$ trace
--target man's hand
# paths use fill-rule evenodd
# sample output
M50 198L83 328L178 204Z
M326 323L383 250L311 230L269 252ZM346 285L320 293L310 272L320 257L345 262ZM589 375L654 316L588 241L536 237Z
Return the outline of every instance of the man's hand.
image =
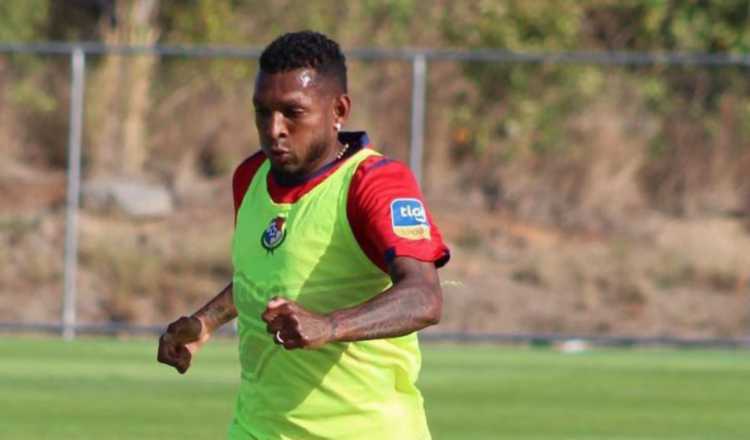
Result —
M261 317L267 324L267 330L277 344L282 345L287 349L303 348L312 349L319 348L334 339L335 328L332 321L329 317L308 311L295 302L281 298L275 297L269 301L266 309Z
M180 374L184 374L190 366L192 357L209 338L210 335L200 319L193 317L187 317L183 316L168 326L166 332L160 336L158 351L157 360L162 363L175 367Z

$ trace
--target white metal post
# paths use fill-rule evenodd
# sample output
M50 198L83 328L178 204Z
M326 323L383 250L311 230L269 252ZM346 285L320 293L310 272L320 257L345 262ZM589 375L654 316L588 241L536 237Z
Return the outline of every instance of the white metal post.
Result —
M423 53L414 55L413 63L412 100L411 129L410 156L409 158L410 166L418 183L422 184L422 172L424 133L425 126L426 72L426 59Z
M65 244L64 291L62 318L63 323L62 337L67 341L74 339L76 327L76 284L78 245L78 214L80 194L81 143L83 119L85 65L85 53L80 47L76 47L71 54L71 78L68 169L66 230Z

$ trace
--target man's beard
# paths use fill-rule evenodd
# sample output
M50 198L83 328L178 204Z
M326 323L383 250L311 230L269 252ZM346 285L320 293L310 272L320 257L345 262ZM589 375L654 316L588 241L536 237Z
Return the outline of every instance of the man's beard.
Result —
M297 156L297 167L293 167L292 169L288 169L282 166L278 168L272 165L272 170L278 175L295 180L303 179L317 170L310 168L315 165L320 165L318 162L325 156L327 148L327 141L321 138L313 142L307 152L306 157Z
M324 139L319 139L312 144L309 150L308 156L306 162L308 165L312 165L314 163L318 163L325 155L327 147L327 143ZM316 170L300 170L302 174L307 174L311 173Z

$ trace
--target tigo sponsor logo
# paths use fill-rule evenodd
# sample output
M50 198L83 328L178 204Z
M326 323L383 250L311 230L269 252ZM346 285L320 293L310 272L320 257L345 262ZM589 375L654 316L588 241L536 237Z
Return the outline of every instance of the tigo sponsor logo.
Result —
M411 198L395 199L391 202L391 209L392 227L395 234L400 237L413 240L424 239L430 239L430 228L425 209L423 204L420 200Z

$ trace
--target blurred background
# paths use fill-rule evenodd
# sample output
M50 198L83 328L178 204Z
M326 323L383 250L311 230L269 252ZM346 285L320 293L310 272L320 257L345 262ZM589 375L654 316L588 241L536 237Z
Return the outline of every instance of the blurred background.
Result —
M592 350L591 343L750 346L750 0L616 1L411 0L311 1L277 0L0 0L0 396L0 438L221 438L230 418L239 369L232 337L209 345L187 379L155 363L155 334L177 317L195 310L231 280L230 244L233 226L231 178L235 166L258 149L250 99L259 51L281 33L309 28L329 34L347 51L353 114L345 130L367 130L377 150L411 165L420 179L428 204L452 251L452 261L440 272L445 298L443 322L421 334L423 341L532 342L531 347L425 344L421 380L435 439L615 439L744 439L749 437L750 371L747 351ZM203 417L182 417L188 404ZM87 333L110 333L119 338L90 338ZM533 345L550 344L573 357ZM59 344L61 331L75 342Z
M748 2L605 1L557 2L484 1L470 2L397 0L360 2L89 0L4 0L0 6L0 116L2 159L0 166L0 321L54 325L62 320L65 236L71 119L72 46L14 45L10 43L97 41L107 46L84 45L82 126L81 207L77 220L76 323L159 326L201 305L231 278L230 248L233 220L230 186L234 166L258 149L250 101L258 50L283 31L311 28L327 33L348 51L354 113L346 129L366 129L377 148L394 158L414 164L415 136L423 138L423 158L417 157L424 192L454 255L442 273L448 306L438 332L538 333L691 338L741 338L750 334L750 234L750 107ZM174 48L220 46L216 52ZM142 50L153 45L165 46L173 52ZM425 77L414 75L420 61Z
M346 129L366 129L377 148L394 158L409 162L413 137L423 131L423 157L417 158L424 192L454 256L441 275L446 284L445 318L435 332L539 333L692 338L740 338L750 334L750 178L749 2L745 1L699 2L596 1L564 2L479 1L475 2L397 0L360 2L91 0L0 2L0 41L7 43L96 41L107 46L84 46L82 125L81 207L77 220L76 323L161 325L203 303L231 278L230 248L233 220L230 186L234 167L258 148L250 101L258 51L283 31L312 28L328 34L348 50L353 114ZM0 322L55 325L63 319L65 237L71 118L72 46L4 45L0 55L0 293ZM124 46L170 46L174 51L122 50ZM213 55L174 46L221 46ZM424 96L413 68L424 66ZM414 102L425 104L423 120L414 118Z

